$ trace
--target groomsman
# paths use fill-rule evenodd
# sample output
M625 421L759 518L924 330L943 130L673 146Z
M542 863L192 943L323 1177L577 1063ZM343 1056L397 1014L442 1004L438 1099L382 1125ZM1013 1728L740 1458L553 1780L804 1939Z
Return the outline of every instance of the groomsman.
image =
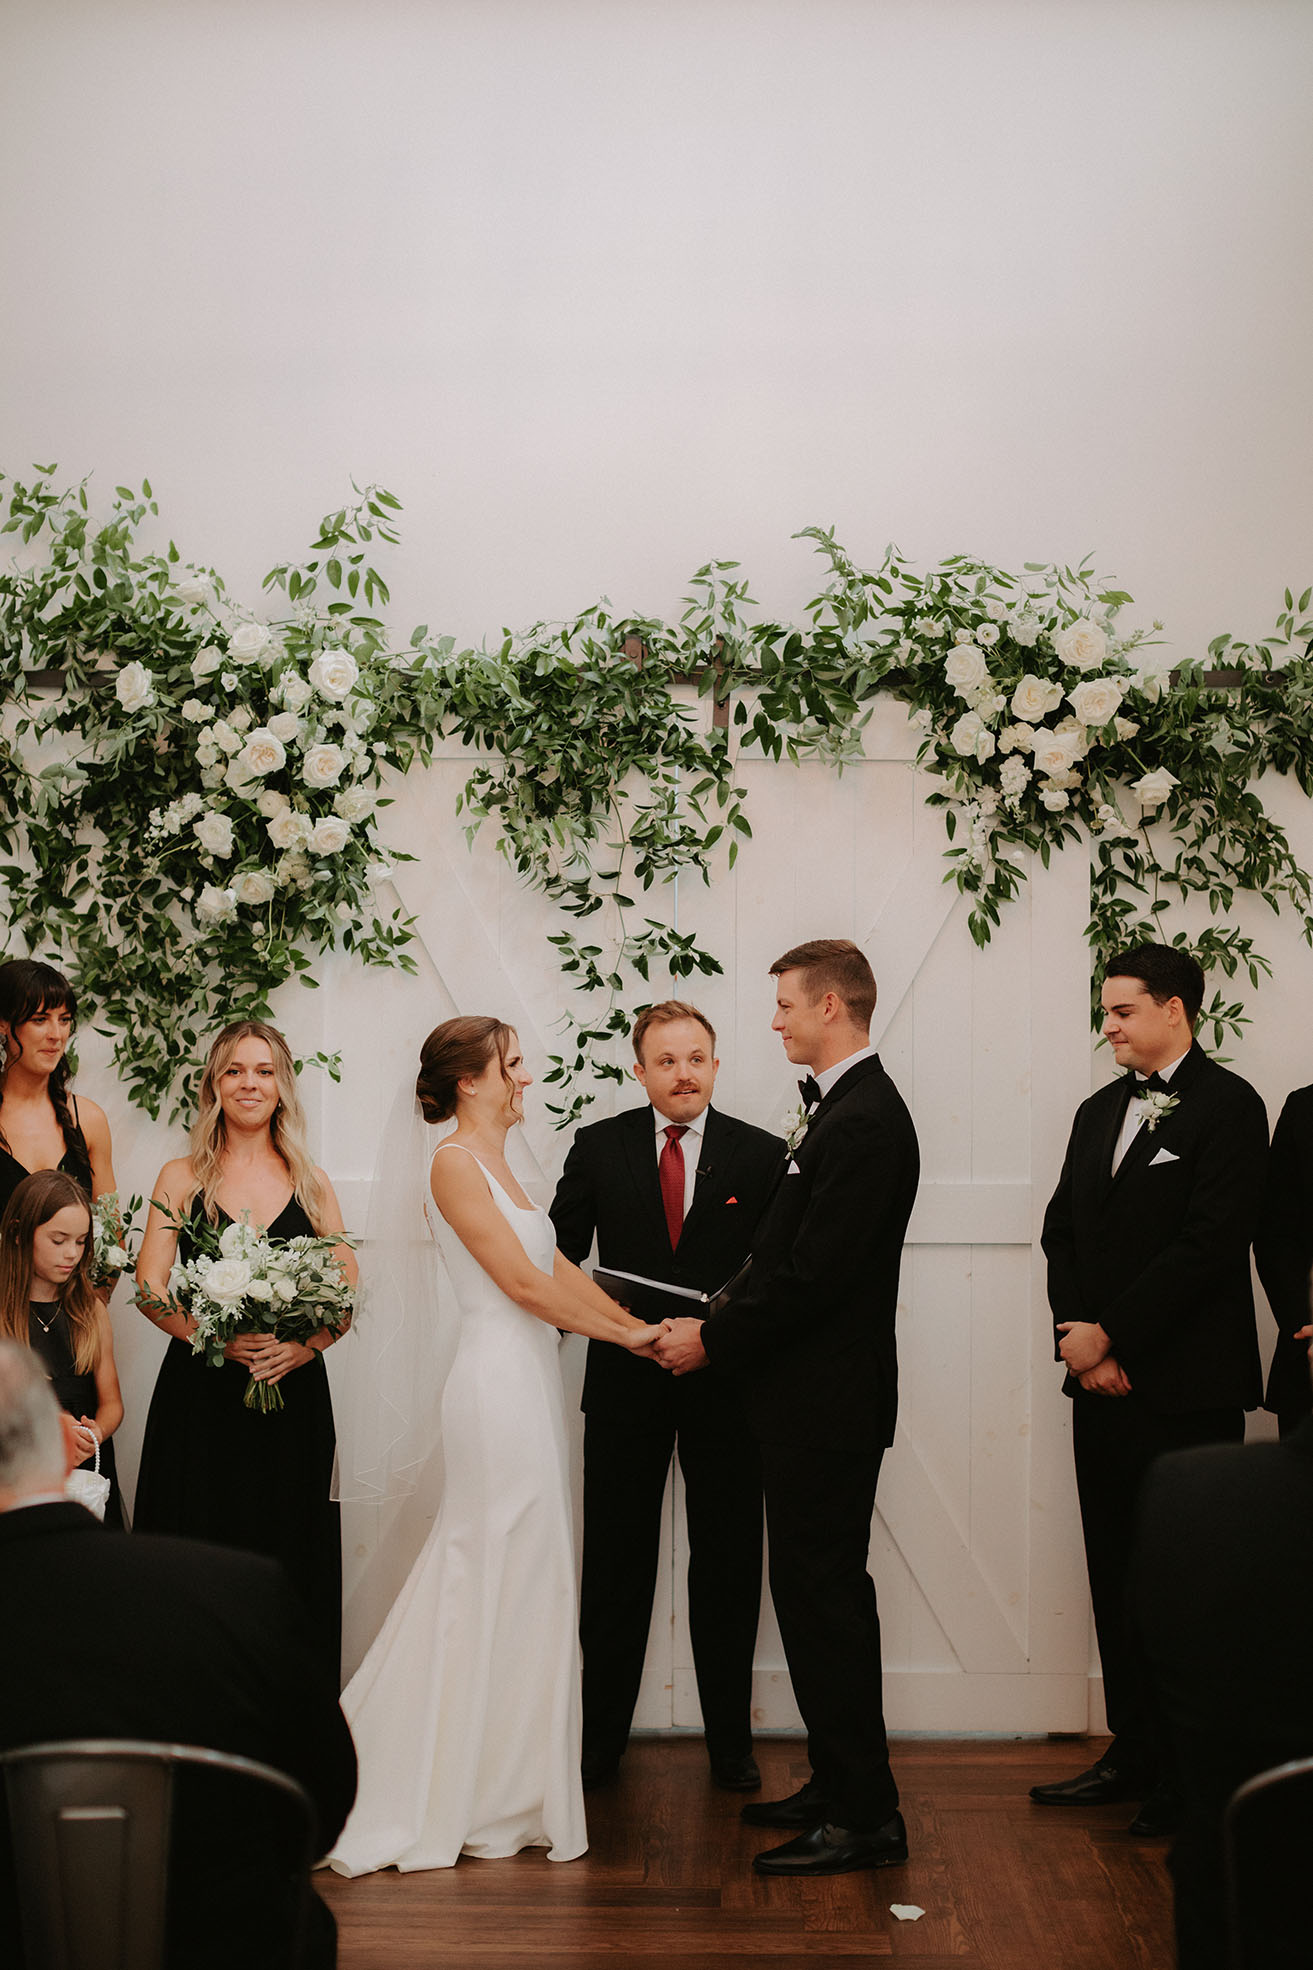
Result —
M1031 1797L1042 1804L1083 1806L1134 1798L1144 1802L1130 1830L1147 1835L1171 1832L1180 1814L1176 1787L1165 1779L1157 1732L1127 1624L1127 1583L1137 1505L1147 1472L1161 1452L1243 1440L1244 1413L1262 1400L1249 1256L1264 1186L1268 1131L1263 1103L1251 1085L1212 1061L1192 1039L1205 985L1200 965L1182 949L1147 944L1112 959L1102 989L1103 1031L1124 1074L1078 1109L1061 1176L1045 1217L1042 1241L1049 1265L1049 1295L1073 1413L1074 1456L1088 1570L1112 1744L1094 1766L1071 1780L1032 1788Z
M689 1550L689 1617L694 1663L713 1780L725 1789L747 1791L761 1784L751 1742L751 1688L762 1570L762 1495L759 1457L736 1389L719 1373L676 1382L654 1362L601 1342L589 1346L584 1387L584 1537L581 1603L583 1670L583 1777L588 1790L613 1778L626 1745L641 1679L654 1598L663 1494L676 1446L684 1481ZM634 1025L635 1076L648 1095L648 1104L580 1129L567 1159L551 1210L559 1247L576 1264L586 1260L596 1231L600 1265L679 1286L714 1292L738 1270L750 1251L758 1220L784 1162L783 1140L710 1106L718 1067L711 1022L691 1003L670 1000L647 1009Z
M758 1233L748 1291L706 1322L680 1318L656 1350L679 1376L710 1363L739 1377L761 1449L769 1536L771 1589L798 1707L807 1726L812 1778L788 1799L747 1805L742 1816L753 1824L789 1829L796 1837L754 1858L759 1872L810 1876L905 1863L908 1849L883 1724L879 1615L867 1563L877 1481L884 1450L893 1440L897 1401L895 1322L902 1244L917 1189L920 1156L911 1117L868 1039L877 986L864 954L848 940L816 940L787 951L770 969L777 982L774 1025L790 1061L813 1070L800 1085L809 1114Z
M1265 1408L1277 1415L1282 1438L1292 1435L1313 1406L1308 1367L1308 1346L1311 1335L1310 1274L1313 1269L1313 1085L1293 1091L1287 1098L1273 1134L1266 1197L1253 1249L1258 1271L1279 1330L1264 1399Z

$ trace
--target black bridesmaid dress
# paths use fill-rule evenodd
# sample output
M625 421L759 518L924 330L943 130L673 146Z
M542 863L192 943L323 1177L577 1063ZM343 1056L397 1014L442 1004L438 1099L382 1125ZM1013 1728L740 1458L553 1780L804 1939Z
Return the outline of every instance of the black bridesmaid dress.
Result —
M184 1536L268 1555L280 1561L303 1600L335 1676L339 1670L341 1626L341 1555L339 1506L330 1497L336 1438L323 1355L286 1375L278 1385L286 1407L267 1415L243 1405L250 1374L239 1362L212 1367L184 1341L171 1339L157 1378L146 1423L134 1509L134 1530ZM314 1227L294 1197L267 1229L275 1240L313 1234ZM185 1226L179 1237L179 1260L193 1256ZM190 1214L198 1219L204 1209L198 1196Z
M77 1105L75 1095L72 1100L75 1131L71 1137L65 1132L65 1153L57 1166L60 1171L76 1180L91 1198L93 1177L88 1149L77 1119ZM35 1174L22 1165L6 1148L0 1147L0 1216L19 1184L30 1175Z
M61 1408L76 1419L95 1415L99 1399L94 1372L78 1374L75 1364L71 1332L66 1311L60 1302L31 1302L29 1309L29 1345L42 1360ZM113 1439L106 1438L100 1448L99 1468L102 1476L109 1478L111 1487L106 1503L104 1523L118 1530L127 1529L117 1475ZM89 1471L95 1469L95 1458L87 1460L78 1468Z

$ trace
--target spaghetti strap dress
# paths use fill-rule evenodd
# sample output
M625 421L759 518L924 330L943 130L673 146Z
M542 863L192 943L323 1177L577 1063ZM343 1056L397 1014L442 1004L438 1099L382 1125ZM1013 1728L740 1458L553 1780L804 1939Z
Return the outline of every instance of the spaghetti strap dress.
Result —
M323 1354L286 1375L279 1385L286 1407L267 1415L243 1405L250 1374L239 1362L210 1367L185 1341L171 1339L159 1370L146 1423L134 1511L134 1531L179 1535L268 1555L280 1561L304 1603L334 1675L339 1671L341 1626L341 1551L339 1506L329 1497L336 1446L331 1401ZM294 1197L267 1229L280 1241L314 1233L308 1216ZM185 1226L179 1236L179 1260L194 1255ZM190 1214L198 1219L204 1209L198 1196Z

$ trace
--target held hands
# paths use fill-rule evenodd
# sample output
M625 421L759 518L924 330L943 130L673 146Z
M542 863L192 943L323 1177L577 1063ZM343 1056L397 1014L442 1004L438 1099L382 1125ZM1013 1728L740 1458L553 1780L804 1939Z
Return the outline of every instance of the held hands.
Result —
M656 1344L665 1334L671 1323L666 1320L658 1325L638 1325L626 1330L620 1344L637 1357L656 1360Z
M1111 1352L1111 1339L1099 1323L1075 1321L1058 1323L1058 1332L1066 1337L1059 1343L1059 1353L1071 1373L1079 1378L1098 1367Z
M703 1322L695 1318L683 1316L663 1322L664 1334L655 1344L655 1357L661 1365L677 1376L699 1369L707 1365L708 1359L701 1340Z

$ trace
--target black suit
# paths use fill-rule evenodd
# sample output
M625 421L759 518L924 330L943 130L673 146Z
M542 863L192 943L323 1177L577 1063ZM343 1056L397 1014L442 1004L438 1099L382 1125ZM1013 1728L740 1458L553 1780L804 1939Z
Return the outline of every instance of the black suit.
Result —
M893 1439L897 1402L895 1319L902 1245L918 1184L919 1152L911 1116L877 1056L851 1066L816 1108L759 1228L748 1292L705 1324L702 1339L712 1365L732 1370L742 1381L749 1417L761 1447L769 1537L771 1588L796 1698L806 1725L814 1782L836 1823L863 1832L880 1828L897 1807L882 1711L879 1621L867 1560L876 1485L883 1451Z
M1215 1063L1196 1045L1180 1061L1168 1083L1177 1105L1152 1128L1142 1122L1114 1176L1112 1159L1135 1083L1128 1075L1101 1089L1078 1108L1059 1184L1046 1212L1042 1239L1054 1322L1099 1322L1111 1338L1111 1353L1127 1374L1133 1392L1122 1397L1088 1393L1069 1373L1063 1387L1072 1400L1076 1474L1109 1726L1119 1740L1119 1761L1151 1778L1159 1757L1126 1624L1126 1587L1135 1512L1148 1466L1164 1451L1243 1438L1244 1412L1262 1399L1249 1255L1266 1173L1267 1127L1263 1101L1249 1084Z
M1161 1460L1146 1483L1134 1571L1134 1598L1143 1650L1185 1795L1185 1815L1173 1854L1180 1970L1222 1970L1227 1963L1220 1834L1225 1801L1246 1778L1288 1760L1313 1756L1313 1420L1307 1419L1280 1445L1200 1449ZM1306 1892L1296 1928L1277 1926L1262 1960L1272 1965L1307 1964L1311 1951ZM1289 1907L1288 1884L1301 1882L1308 1854L1272 1853L1271 1861L1288 1892L1260 1897L1266 1908Z
M1263 1405L1277 1414L1284 1437L1313 1407L1307 1341L1295 1341L1294 1332L1310 1323L1310 1273L1313 1268L1313 1088L1296 1089L1287 1098L1273 1134L1269 1163L1267 1191L1253 1250L1259 1273L1279 1330Z
M76 1504L48 1503L0 1512L0 1749L76 1737L120 1737L191 1744L257 1759L290 1774L306 1788L318 1813L318 1850L328 1851L354 1799L356 1768L350 1734L299 1605L278 1566L268 1559L160 1536L122 1537L111 1534ZM226 1853L183 1855L179 1919L195 1918L172 1942L171 1958L194 1970L231 1965L233 1951L222 1920L225 1901L239 1892L244 1868L259 1862L229 1849ZM16 1922L6 1837L0 1880L0 1962L17 1962ZM333 1921L316 1896L307 1964L330 1964L336 1959ZM265 1958L242 1954L252 1969Z
M678 1378L608 1342L589 1344L585 1382L584 1546L581 1597L585 1760L605 1767L622 1755L638 1693L652 1612L663 1494L675 1442L684 1479L688 1530L690 1633L708 1748L714 1759L734 1760L749 1753L752 1663L761 1595L762 1506L759 1462L736 1389L717 1373ZM782 1163L784 1143L765 1131L707 1108L691 1208L673 1252L660 1191L655 1112L647 1105L580 1130L568 1156L551 1211L560 1250L577 1264L586 1260L596 1231L600 1265L710 1292L725 1283L749 1254L759 1217Z

